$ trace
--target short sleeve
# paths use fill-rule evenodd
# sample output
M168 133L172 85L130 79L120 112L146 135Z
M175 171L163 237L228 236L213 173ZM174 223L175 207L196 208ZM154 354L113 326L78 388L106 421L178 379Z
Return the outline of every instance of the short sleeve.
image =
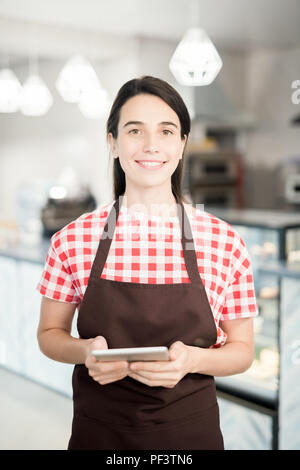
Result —
M220 319L223 320L242 319L240 318L254 317L258 315L258 309L255 292L252 268L250 258L244 242L239 235L232 255L231 266L231 272L230 281L226 291L224 304Z
M58 254L55 248L55 233L52 238L49 250L47 254L43 272L40 280L36 288L41 294L54 300L62 301L76 304L80 303L80 299L74 286L72 280L70 269L67 265L67 257L62 253Z

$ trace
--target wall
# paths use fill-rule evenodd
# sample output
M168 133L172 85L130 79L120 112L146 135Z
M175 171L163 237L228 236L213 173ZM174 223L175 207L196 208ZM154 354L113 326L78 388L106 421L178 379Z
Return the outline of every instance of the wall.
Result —
M73 166L82 181L89 183L98 203L108 202L111 198L109 155L108 147L105 136L105 120L99 121L89 120L83 117L76 105L64 102L55 88L55 81L65 61L49 61L40 61L39 72L49 88L54 100L53 106L45 116L39 117L28 117L18 113L0 115L0 218L11 219L16 219L18 190L24 184L36 185L50 184L60 173L64 167ZM130 55L105 63L104 67L96 63L95 68L105 88L113 97L122 83L137 75L137 59L133 50ZM27 77L28 71L27 64L13 67L22 84Z

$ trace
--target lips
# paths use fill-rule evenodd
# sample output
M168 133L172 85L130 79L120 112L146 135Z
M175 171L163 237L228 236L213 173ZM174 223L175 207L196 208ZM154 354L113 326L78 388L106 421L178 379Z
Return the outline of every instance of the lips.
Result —
M149 170L156 170L162 168L166 162L167 161L151 160L135 160L135 161L141 168Z
M155 160L134 160L137 162L152 162L161 163L165 163L165 161Z

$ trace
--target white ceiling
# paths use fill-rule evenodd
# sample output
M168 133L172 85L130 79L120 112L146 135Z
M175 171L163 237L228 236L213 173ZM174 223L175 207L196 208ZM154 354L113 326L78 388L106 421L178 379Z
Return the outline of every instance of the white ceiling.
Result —
M179 40L196 16L193 7L193 0L0 0L0 18L14 19L51 25L66 26L76 30L101 32L127 36L138 35L175 40ZM198 25L204 28L217 46L225 48L242 49L285 47L300 45L300 0L198 0Z

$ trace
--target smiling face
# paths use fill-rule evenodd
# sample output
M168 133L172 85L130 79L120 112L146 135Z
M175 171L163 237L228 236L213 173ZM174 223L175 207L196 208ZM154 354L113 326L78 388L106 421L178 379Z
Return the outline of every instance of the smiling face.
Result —
M148 94L140 94L129 99L121 108L118 126L118 138L113 140L111 132L108 136L114 158L119 157L120 164L125 174L126 186L131 185L142 187L160 186L162 188L171 188L171 177L182 157L186 140L186 136L181 140L181 125L177 114L167 103L157 96ZM159 161L159 165L154 164Z

